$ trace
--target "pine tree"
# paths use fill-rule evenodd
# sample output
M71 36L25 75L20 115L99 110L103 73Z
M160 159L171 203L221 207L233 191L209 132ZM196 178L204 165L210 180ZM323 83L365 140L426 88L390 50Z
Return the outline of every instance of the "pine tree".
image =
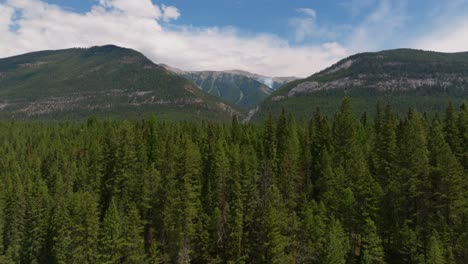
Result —
M143 228L143 224L141 220L140 216L135 206L130 205L127 212L123 218L122 231L122 236L121 257L121 263L136 264L140 263L144 263L146 257L144 249Z
M461 146L466 146L461 148L462 151L460 156L459 159L465 170L466 171L468 171L468 151L466 147L467 145L468 147L468 105L465 103L463 103L460 108L460 110L458 116L457 125L458 127L461 144Z
M425 263L430 264L445 264L444 254L442 246L440 244L437 233L435 233L431 235L428 246L427 247L426 259Z
M400 255L397 259L401 262L406 263L424 263L424 254L422 242L419 237L418 232L412 229L408 224L411 221L405 221L399 231L398 251Z
M255 236L257 232L255 225L256 221L255 216L258 212L257 207L258 209L260 203L259 198L260 200L258 189L258 163L256 153L252 146L245 146L241 148L240 164L241 190L240 188L243 208L243 225L242 252L243 258L249 258L251 263L253 260L252 256L256 254L255 249Z
M287 121L284 112L282 117L280 117L277 129L278 148L277 153L277 166L276 164L277 172L276 174L277 178L276 183L286 203L287 208L296 209L300 200L300 188L302 181L299 172L300 164L299 159L300 151L296 125L294 120Z
M24 238L25 226L26 202L23 184L19 176L15 174L13 174L6 178L6 192L4 212L5 220L4 218L3 241L3 248L5 257L7 261L11 261L13 263L20 263L21 245Z
M206 227L210 234L210 250L216 257L225 258L227 242L227 219L229 211L228 187L227 183L229 172L229 165L224 146L225 141L217 140L210 147L206 156L212 158L205 161L205 166L203 188L205 191L202 195L204 196L206 201L204 205L205 211L209 218L209 227Z
M311 136L311 146L312 164L312 168L313 182L315 183L320 172L320 168L318 166L321 160L321 154L325 149L329 152L331 152L332 142L332 134L330 126L328 121L326 117L322 115L318 107L314 115L313 126L309 129L313 132Z
M384 252L381 240L377 233L376 227L373 221L369 218L367 218L363 233L363 240L362 251L361 264L385 264L384 257Z
M64 264L71 259L71 251L73 243L73 239L71 231L72 221L73 220L69 210L70 204L70 199L68 191L61 174L57 174L56 178L54 198L55 202L54 208L52 210L52 228L51 232L52 238L51 245L52 243L51 252L52 263Z
M348 252L348 248L349 246L347 237L341 225L340 221L336 220L335 218L331 218L331 219L326 232L325 243L323 254L320 263L341 264L346 263L346 256Z
M70 205L70 218L71 220L70 227L72 231L71 235L73 239L70 247L71 249L70 255L73 257L73 263L97 263L98 259L98 245L99 223L98 206L96 197L92 194L88 192L77 192L72 195Z
M265 205L264 226L266 233L266 240L264 245L265 249L265 263L279 264L288 263L294 263L293 258L286 251L290 241L285 231L287 227L287 214L286 209L282 201L281 196L275 185L274 184L269 187L266 198Z
M354 146L356 143L355 138L356 126L352 111L350 99L346 97L342 101L340 109L335 115L333 126L333 145L335 153L335 164L343 166L345 169L349 166L349 162L353 155Z
M436 212L441 212L444 220L444 224L451 225L456 221L455 217L460 214L459 210L464 196L463 181L463 174L461 165L459 164L450 147L445 141L442 130L442 126L436 118L433 123L431 130L429 145L430 151L431 177L433 185L433 194L435 201L434 208Z
M390 104L385 107L385 114L377 117L375 123L376 139L374 145L374 154L373 158L375 169L375 174L381 185L386 186L392 179L396 173L397 161L397 141L396 134L397 122L392 112Z
M415 224L422 224L426 218L428 198L430 183L428 175L429 173L429 154L427 144L427 132L423 122L423 118L416 112L410 111L406 122L403 127L399 149L400 164L401 170L401 184L403 185L405 198L403 200L405 204L400 205L409 220L413 220Z
M231 138L232 143L235 144L240 144L242 140L242 127L239 122L239 119L237 115L234 115L232 119L231 128L232 133Z
M324 250L326 233L326 226L327 220L326 215L326 211L325 207L323 203L318 204L313 201L309 203L309 204L305 210L303 220L302 226L303 230L302 235L302 241L304 248L300 261L302 263L321 263L321 254Z
M239 168L240 166L240 150L237 144L230 147L230 170L227 185L229 188L228 192L229 200L228 230L227 239L227 261L231 263L242 263L242 250L243 226L243 209Z
M32 183L32 179L28 180L26 197L25 224L26 227L24 231L24 236L22 248L22 262L27 263L39 263L44 260L43 251L44 250L47 238L50 205L47 186L43 180L39 178Z
M200 182L201 164L201 157L198 149L190 139L183 139L182 148L178 161L178 171L176 174L175 198L172 207L168 209L173 211L173 219L175 226L175 237L177 245L177 263L189 263L193 257L193 254L198 254L202 252L195 252L194 248L196 241L196 233L197 226L202 224L202 220L199 216L202 211L200 198L201 186Z
M111 200L110 206L106 213L102 223L102 226L100 230L99 241L99 262L104 264L109 263L117 263L121 261L123 256L122 249L124 248L123 229L123 220L114 200Z
M334 171L331 166L332 162L328 153L326 150L320 155L321 159L321 164L319 165L321 169L321 174L316 185L318 190L316 192L320 201L324 203L329 213L330 214L340 219L345 219L345 222L349 223L351 222L350 218L353 218L355 214L354 209L355 209L356 201L353 193L350 187L345 183L343 168L338 168Z
M457 115L453 106L452 102L450 102L447 108L446 113L445 120L444 125L445 123L444 131L445 129L446 140L450 147L452 151L455 155L460 156L462 152L462 144L460 136L460 132L457 125Z

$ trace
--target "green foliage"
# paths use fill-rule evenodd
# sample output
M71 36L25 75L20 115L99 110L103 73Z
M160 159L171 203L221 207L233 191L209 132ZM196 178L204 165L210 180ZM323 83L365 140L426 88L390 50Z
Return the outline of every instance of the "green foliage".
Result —
M346 256L348 252L349 245L348 243L348 239L339 220L332 218L327 229L325 237L325 243L323 255L320 263L342 264L346 263Z
M272 116L263 124L241 124L235 117L231 124L166 122L152 118L139 121L103 121L93 117L82 123L0 122L0 263L320 263L466 263L468 256L468 196L467 171L464 162L468 155L466 146L467 108L448 107L446 118L430 118L414 111L399 116L388 105L373 119L367 116L357 120L352 113L352 100L346 99L332 120L317 110L306 125L285 112L276 118Z
M444 257L443 249L441 247L440 242L439 242L437 233L431 236L429 242L426 257L426 262L424 263L431 264L442 264L446 263Z
M364 227L363 238L362 252L361 263L366 264L385 264L384 257L384 252L381 239L378 235L375 224L370 218L366 218L366 223Z

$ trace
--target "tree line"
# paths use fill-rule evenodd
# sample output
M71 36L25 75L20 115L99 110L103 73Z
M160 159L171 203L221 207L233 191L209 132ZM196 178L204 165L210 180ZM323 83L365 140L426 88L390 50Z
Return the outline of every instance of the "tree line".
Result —
M241 124L235 116L230 124L177 122L161 122L153 118L137 121L104 121L91 118L82 123L0 122L0 263L312 263L432 263L468 263L468 105L448 106L446 112L430 117L410 109L405 116L397 116L389 105L377 105L376 115L372 119L365 113L358 119L354 118L351 101L345 97L339 110L330 119L317 109L308 123L296 123L293 117L284 112L275 119L271 116L262 124Z

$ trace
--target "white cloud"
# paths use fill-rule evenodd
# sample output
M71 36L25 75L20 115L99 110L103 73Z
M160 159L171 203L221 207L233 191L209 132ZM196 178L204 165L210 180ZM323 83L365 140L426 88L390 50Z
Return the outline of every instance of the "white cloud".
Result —
M428 25L430 31L412 40L409 45L410 47L435 51L446 52L457 52L468 51L468 17L467 13L468 5L468 0L454 0L447 3L443 2L439 3L430 14L433 17L430 25Z
M296 42L292 44L286 40L270 34L257 34L245 35L231 27L222 27L200 28L188 26L176 26L170 22L182 16L176 7L153 4L151 0L98 0L88 13L79 13L46 3L40 0L0 0L0 57L9 56L39 50L114 44L138 50L157 63L165 63L185 70L225 70L240 69L270 76L307 76L328 66L343 58L351 53L389 48L410 47L442 51L462 51L468 49L468 18L459 6L467 0L457 0L458 4L438 14L430 21L435 21L418 34L405 34L408 24L406 4L408 0L367 0L366 5L371 11L356 25L351 26L317 25L317 13L313 9L305 8L297 9L298 15L289 21L294 30ZM321 38L321 44L306 44L302 42L313 38L317 39ZM460 10L457 16L453 15L456 9ZM346 46L335 40L340 38Z
M176 7L154 5L150 0L100 0L89 12L82 14L37 0L9 0L0 6L0 57L47 49L58 49L74 47L87 47L95 45L114 44L135 49L141 52L157 63L164 63L187 70L221 70L240 69L273 76L293 75L298 76L307 76L333 63L348 54L347 50L337 43L328 43L317 45L292 46L285 40L273 35L259 34L244 36L233 28L198 28L186 26L179 27L161 24L178 18L180 14ZM21 16L15 20L17 31L9 30L8 24L13 22L13 10L21 12Z
M171 20L175 20L179 18L180 17L180 13L178 9L175 7L171 6L167 6L163 5L162 7L163 13L163 19L165 22L169 22Z
M289 22L291 26L294 30L295 38L296 42L302 42L307 39L318 35L316 24L316 18L317 16L315 10L308 8L300 8L296 10L301 16L292 18Z
M296 10L299 14L300 13L304 14L313 18L316 18L316 11L310 8L299 8Z
M434 29L432 33L415 40L410 44L411 47L435 51L448 52L459 52L468 50L468 18L464 17L466 18L461 18L457 21L455 21L449 25L444 26Z
M372 51L393 47L404 44L406 41L405 36L402 29L405 25L407 19L406 10L406 1L402 1L380 0L376 8L371 12L356 26L352 30L347 42L349 48L353 53L357 52Z

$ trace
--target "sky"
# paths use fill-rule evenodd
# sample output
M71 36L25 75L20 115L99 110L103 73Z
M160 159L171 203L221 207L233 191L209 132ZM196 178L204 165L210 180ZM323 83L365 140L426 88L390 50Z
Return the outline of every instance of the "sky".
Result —
M468 51L468 0L424 0L259 0L0 0L0 57L7 57L34 51L113 44L138 50L156 63L162 63L186 70L225 70L240 69L268 76L289 76L306 77L331 65L339 60L356 53L399 48L412 48L448 52Z

